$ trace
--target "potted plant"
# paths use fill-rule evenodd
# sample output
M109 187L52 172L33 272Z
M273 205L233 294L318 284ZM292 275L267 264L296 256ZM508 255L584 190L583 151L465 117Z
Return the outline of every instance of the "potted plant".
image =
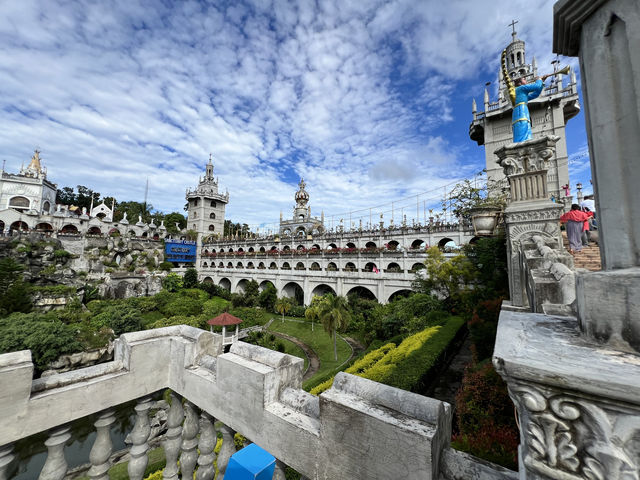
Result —
M479 188L474 181L466 179L454 187L448 196L443 202L443 208L449 207L457 217L463 220L471 221L476 236L488 236L493 235L499 222L503 210L506 205L506 194L500 193L497 188L491 188L488 184L483 182Z

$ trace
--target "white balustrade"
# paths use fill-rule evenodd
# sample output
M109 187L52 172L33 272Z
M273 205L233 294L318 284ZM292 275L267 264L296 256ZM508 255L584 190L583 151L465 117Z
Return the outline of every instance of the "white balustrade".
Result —
M150 397L145 397L138 400L135 410L137 415L136 422L130 436L133 445L130 451L131 458L128 467L128 471L130 479L135 480L142 480L145 471L148 464L148 453L149 447L148 440L150 433L149 411L152 403Z
M163 478L167 480L178 480L178 457L180 452L182 429L182 423L184 419L184 410L182 404L182 398L174 392L170 392L171 404L167 417L167 430L163 444L165 453L166 465L163 474Z
M114 411L110 409L100 414L94 425L97 431L96 438L90 453L90 457L91 467L88 472L88 476L93 480L109 480L108 471L111 465L110 458L113 448L113 444L111 439L110 430L115 421Z
M222 433L223 441L222 445L218 454L217 463L219 474L219 478L223 478L225 472L229 461L231 457L236 451L235 443L234 439L235 431L223 424L220 428Z
M191 402L187 400L184 405L185 413L185 417L182 434L182 451L180 457L180 464L181 474L183 479L192 479L198 456L196 450L198 443L197 437L199 429L198 415L196 411L196 406Z
M9 444L2 447L0 447L0 480L8 480L9 476L8 477L9 467L16 456L13 453L13 445Z
M62 480L65 476L67 472L68 466L64 453L64 447L66 442L71 437L69 425L65 425L51 430L49 438L45 441L45 445L48 449L47 458L39 477L39 480Z
M200 436L198 444L198 449L200 453L197 461L198 467L196 475L196 480L213 480L215 473L214 463L216 459L216 455L214 451L217 441L217 437L215 427L215 420L209 413L202 411L200 419Z

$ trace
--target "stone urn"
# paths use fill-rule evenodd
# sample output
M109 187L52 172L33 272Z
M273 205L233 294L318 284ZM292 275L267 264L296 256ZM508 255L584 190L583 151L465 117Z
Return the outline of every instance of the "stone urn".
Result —
M471 210L471 220L474 230L475 236L490 236L494 235L499 222L499 220L502 210L497 207L478 207Z

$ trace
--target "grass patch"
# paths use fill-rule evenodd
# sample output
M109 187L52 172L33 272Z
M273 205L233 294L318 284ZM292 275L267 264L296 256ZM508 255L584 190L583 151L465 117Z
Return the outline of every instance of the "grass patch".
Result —
M143 477L144 478L155 472L164 468L166 464L166 461L163 447L159 447L148 452L149 457L149 461ZM129 462L124 462L114 465L109 469L108 474L110 480L128 480L129 476L127 470ZM78 477L78 480L89 480L88 476Z
M298 339L313 349L319 357L320 363L320 367L317 373L303 384L303 389L307 382L312 382L314 378L325 374L335 369L350 358L352 352L351 347L342 339L338 336L337 343L338 360L334 361L333 348L333 341L329 334L325 332L321 324L315 323L313 333L311 329L311 323L285 317L285 322L283 323L281 317L274 320L269 329L269 330L289 335Z

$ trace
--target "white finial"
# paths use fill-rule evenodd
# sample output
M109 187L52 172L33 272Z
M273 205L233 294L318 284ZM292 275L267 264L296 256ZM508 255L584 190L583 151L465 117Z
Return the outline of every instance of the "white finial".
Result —
M475 113L477 112L477 105L474 97L472 100L472 113L476 114Z
M536 56L533 56L531 65L532 65L533 70L535 71L537 68L537 61L535 57Z
M487 104L489 103L489 94L487 89L485 87L484 96L484 103Z
M577 81L575 72L572 68L570 71L570 75L571 83L576 85Z

